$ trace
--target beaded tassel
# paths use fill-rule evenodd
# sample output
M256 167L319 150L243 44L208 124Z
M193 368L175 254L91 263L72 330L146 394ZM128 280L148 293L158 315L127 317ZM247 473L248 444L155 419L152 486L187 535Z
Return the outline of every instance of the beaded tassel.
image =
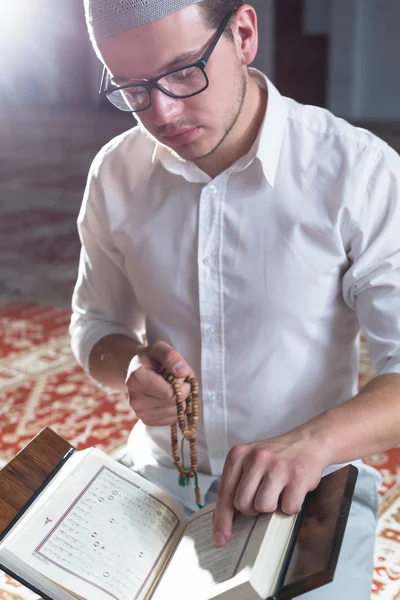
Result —
M173 389L177 409L178 423L171 426L171 444L173 461L179 473L179 485L185 487L191 484L191 480L194 479L196 504L200 508L202 508L201 501L197 470L198 470L196 440L196 432L198 421L199 412L198 407L198 393L199 387L195 377L186 377L185 382L190 384L190 393L186 403L186 416L183 406L182 388L178 380L171 374L164 370L160 373L171 385ZM183 443L185 440L189 443L190 453L190 468L186 469L183 462ZM178 447L178 425L183 437L181 453L182 461L180 457Z

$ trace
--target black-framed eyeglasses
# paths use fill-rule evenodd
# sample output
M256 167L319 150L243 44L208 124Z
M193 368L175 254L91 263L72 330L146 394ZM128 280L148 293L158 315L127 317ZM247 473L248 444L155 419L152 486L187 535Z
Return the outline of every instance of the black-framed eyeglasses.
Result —
M144 111L151 106L151 90L156 88L165 94L173 98L188 98L199 94L207 89L209 85L209 80L205 70L209 60L219 40L237 9L229 12L221 24L215 36L202 56L199 60L174 70L162 74L150 80L119 86L113 84L111 75L104 66L99 94L105 94L109 101L120 110L133 113Z

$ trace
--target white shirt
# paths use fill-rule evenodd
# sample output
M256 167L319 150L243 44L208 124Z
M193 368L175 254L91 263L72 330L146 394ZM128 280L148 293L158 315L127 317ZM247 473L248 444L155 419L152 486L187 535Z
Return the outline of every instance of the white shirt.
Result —
M95 343L106 335L122 333L142 342L144 331L150 344L160 339L170 344L188 361L200 383L201 411L197 439L201 492L205 493L215 476L220 476L229 449L236 445L277 436L352 398L358 391L359 323L367 337L371 358L378 374L400 372L400 158L388 145L370 133L354 127L321 108L301 105L283 96L260 73L251 71L269 91L268 109L260 134L251 152L213 180L191 162L178 159L135 127L107 144L93 162L79 220L82 248L79 276L74 295L71 328L73 353L87 371L89 354ZM137 470L190 505L194 490L179 488L171 456L169 427L147 428L140 422L131 433L130 442Z

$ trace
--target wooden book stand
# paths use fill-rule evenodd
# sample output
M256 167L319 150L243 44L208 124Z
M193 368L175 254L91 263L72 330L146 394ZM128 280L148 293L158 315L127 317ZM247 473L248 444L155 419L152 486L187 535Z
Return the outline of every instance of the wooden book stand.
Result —
M337 563L349 512L358 472L354 466L349 465L323 478L317 488L307 496L294 547L283 578L277 600L288 600L332 581ZM68 459L76 450L67 442L49 428L45 428L0 471L0 541L7 534ZM53 600L34 588L27 582L9 572L0 565L0 568L47 600Z

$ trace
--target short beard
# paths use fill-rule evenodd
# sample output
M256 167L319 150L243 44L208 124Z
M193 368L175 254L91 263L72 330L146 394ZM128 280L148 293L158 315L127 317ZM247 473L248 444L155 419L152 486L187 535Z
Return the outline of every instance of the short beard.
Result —
M246 75L242 72L241 85L238 90L237 95L237 111L233 116L225 125L224 133L222 137L212 150L202 155L194 157L192 160L200 160L212 156L224 142L234 128L239 119L242 112L247 92L247 79Z

